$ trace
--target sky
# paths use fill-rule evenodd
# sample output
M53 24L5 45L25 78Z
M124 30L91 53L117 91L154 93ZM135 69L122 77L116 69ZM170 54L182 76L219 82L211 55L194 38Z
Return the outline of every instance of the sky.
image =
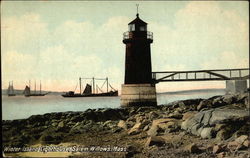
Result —
M1 1L1 52L2 74L2 88L7 88L9 81L13 81L15 89L22 89L31 81L33 87L35 79L38 84L41 80L43 89L53 91L65 91L74 90L79 77L92 77L101 78L109 77L112 86L119 90L124 82L125 52L125 46L122 42L122 34L128 30L128 23L136 18L136 4L139 4L139 14L141 19L148 23L148 31L154 32L154 40L151 45L152 71L198 70L209 69L247 68L249 64L249 10L247 1L169 1L165 2L161 1L123 1L121 2L109 1L100 2L96 1L25 1ZM213 81L211 82L186 82L164 83L157 84L157 92L207 88L225 88L225 81ZM89 80L84 80L83 84L89 82ZM102 85L101 81L98 86Z

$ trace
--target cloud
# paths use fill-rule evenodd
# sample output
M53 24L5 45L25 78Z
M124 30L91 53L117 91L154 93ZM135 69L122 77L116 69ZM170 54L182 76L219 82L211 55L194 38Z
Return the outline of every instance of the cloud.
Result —
M188 3L185 7L181 9L175 14L174 27L167 26L159 23L153 22L149 24L154 34L154 42L152 47L153 69L156 70L164 70L166 64L171 65L175 71L178 65L184 65L183 70L194 70L203 68L205 63L207 63L206 68L215 68L219 67L228 68L234 68L241 65L233 64L243 60L248 62L248 54L249 50L248 46L249 40L248 36L249 32L248 27L248 22L239 15L233 10L222 9L217 2L198 2L194 1ZM221 58L226 56L222 53L226 52L224 51L233 53L238 58L233 58L225 60L221 60L220 62L211 64L207 61L211 61L215 58ZM232 55L226 58L233 57ZM233 59L236 62L232 62Z
M35 64L34 56L28 54L22 53L15 51L9 51L2 54L2 56L1 61L2 59L2 77L3 87L6 88L7 88L9 80L10 81L14 81L14 86L18 85L16 84L17 82L19 86L17 87L22 88L23 88L24 81L30 79L29 77L32 76L34 76L35 73L33 67Z
M86 77L110 77L110 80L121 83L122 79L123 63L119 60L123 60L125 52L124 46L122 43L122 32L127 28L128 18L119 16L108 19L105 23L98 27L87 21L81 22L71 21L73 20L66 21L52 30L49 30L48 25L41 20L39 15L31 13L18 17L3 18L4 35L2 39L4 43L3 59L5 67L3 67L5 72L3 75L6 80L17 78L24 80L33 79L41 79L50 83L54 83L57 81L59 86L59 80L64 80L70 82L73 80L77 80L79 76ZM13 68L13 63L15 63L15 68ZM17 77L12 77L14 73ZM45 40L45 44L41 43Z
M55 26L51 23L47 23L38 13L27 13L24 15L8 17L3 17L1 29L2 33L3 79L8 81L17 78L23 81L34 78L41 79L47 84L56 89L69 89L80 76L87 77L109 77L115 88L119 88L124 78L125 46L122 42L122 33L128 30L127 25L132 19L125 16L116 15L107 19L102 23L96 24L90 21L79 21L66 19L65 21ZM185 6L177 11L173 16L173 25L168 25L167 21L147 21L149 30L154 33L154 41L151 47L152 65L153 71L180 70L215 69L216 68L238 68L247 66L249 47L248 48L249 38L248 19L242 18L238 13L231 9L224 9L216 2L199 2L191 1Z
M27 54L29 52L34 52L39 50L41 46L42 47L48 42L47 38L48 32L47 28L47 24L41 20L39 15L34 13L28 13L24 15L22 15L19 17L13 16L8 18L4 17L1 20L1 30L2 34L1 36L2 46L2 50L7 50L5 51L14 50L25 49ZM29 49L27 49L27 44L28 46Z
M249 59L247 58L242 58L239 56L235 54L237 53L231 52L224 52L219 55L219 56L212 58L213 59L207 61L203 64L203 68L206 69L220 69L229 68L227 69L234 68L247 68L249 64ZM224 64L227 63L226 65Z

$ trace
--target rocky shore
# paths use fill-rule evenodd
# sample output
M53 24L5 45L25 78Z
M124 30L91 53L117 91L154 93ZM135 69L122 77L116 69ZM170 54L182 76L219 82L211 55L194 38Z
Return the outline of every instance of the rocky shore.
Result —
M155 107L135 107L115 109L90 109L83 112L68 112L50 113L42 115L36 115L32 116L27 119L13 120L2 120L4 154L7 156L30 156L31 152L10 151L6 150L12 147L20 148L42 146L65 146L65 144L72 147L77 146L85 147L86 151L82 152L73 150L62 156L75 157L151 157L155 158L180 157L239 157L246 158L250 157L249 149L250 147L250 139L249 134L250 130L249 107L249 97L247 93L240 94L217 96L207 99L195 99L179 101ZM33 156L39 156L39 152L32 152ZM104 152L105 149L110 152ZM43 151L42 154L47 154Z

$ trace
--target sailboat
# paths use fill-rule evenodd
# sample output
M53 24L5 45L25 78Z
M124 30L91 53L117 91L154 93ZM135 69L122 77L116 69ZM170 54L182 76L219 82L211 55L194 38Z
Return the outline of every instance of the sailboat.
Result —
M11 82L9 82L9 86L7 92L9 97L10 96L15 96L17 94L14 93L13 80L11 85Z
M35 81L35 86L34 93L31 93L30 85L30 83L28 87L27 84L24 90L24 92L23 92L25 97L36 96L44 96L48 94L50 92L46 93L42 93L41 90L41 80L40 82L40 92L38 93L36 93L36 83Z
M118 91L113 88L108 82L108 78L103 79L87 78L79 78L80 92L81 93L75 93L74 91L70 91L65 94L61 95L64 97L99 97L103 96L101 97L108 96L118 96ZM96 93L95 90L95 80L105 80L104 84L106 82L107 86L107 90L108 91L104 92L96 85ZM89 84L86 84L84 91L82 93L81 86L81 79L92 79L93 85L92 83L93 87ZM102 93L98 93L98 88L101 92ZM110 87L112 90L109 91L108 88Z

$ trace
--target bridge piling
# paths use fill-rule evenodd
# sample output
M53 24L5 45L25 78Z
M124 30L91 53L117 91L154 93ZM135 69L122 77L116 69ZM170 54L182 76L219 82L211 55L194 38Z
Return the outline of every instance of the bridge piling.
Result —
M229 94L238 93L242 93L246 91L247 89L247 80L226 80L226 93Z

